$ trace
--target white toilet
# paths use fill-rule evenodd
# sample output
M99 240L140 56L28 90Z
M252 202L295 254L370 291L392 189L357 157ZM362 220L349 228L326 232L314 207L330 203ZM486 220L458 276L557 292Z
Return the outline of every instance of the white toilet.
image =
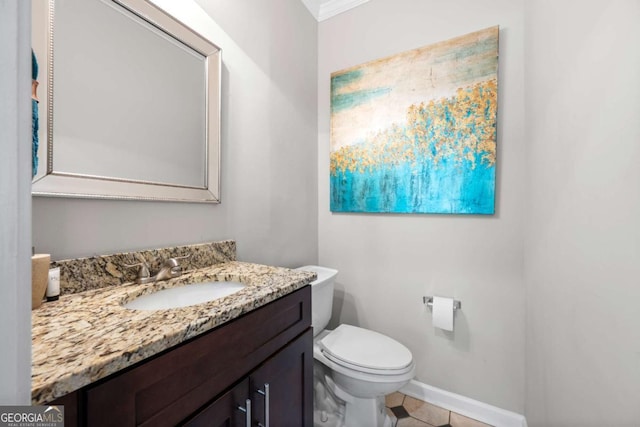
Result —
M314 331L314 427L392 427L392 422L385 409L384 396L398 390L414 377L415 367L411 352L403 345L387 336L370 330L343 324L332 330L325 330L331 316L333 300L334 282L337 270L316 266L305 266L298 269L316 272L318 277L312 284L312 324Z

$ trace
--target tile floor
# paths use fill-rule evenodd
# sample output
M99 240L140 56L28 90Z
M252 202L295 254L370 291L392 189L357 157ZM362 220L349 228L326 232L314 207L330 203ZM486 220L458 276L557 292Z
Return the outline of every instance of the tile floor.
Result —
M492 426L431 404L397 392L386 396L386 402L387 410L397 418L397 422L396 427L492 427Z

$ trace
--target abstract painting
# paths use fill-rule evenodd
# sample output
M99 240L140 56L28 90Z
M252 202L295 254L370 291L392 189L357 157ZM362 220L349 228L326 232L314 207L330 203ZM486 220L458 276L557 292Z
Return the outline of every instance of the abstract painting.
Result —
M330 194L330 207L333 212L437 213L446 214L494 214L495 200L496 140L498 49L498 26L331 73Z

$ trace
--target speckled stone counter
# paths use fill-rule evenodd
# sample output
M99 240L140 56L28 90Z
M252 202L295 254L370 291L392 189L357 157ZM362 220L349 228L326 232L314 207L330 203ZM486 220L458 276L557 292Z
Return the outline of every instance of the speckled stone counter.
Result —
M32 313L32 404L43 404L105 377L163 351L303 287L316 278L315 273L292 270L284 268L230 261L198 269L168 281L139 285L134 283L99 288L61 296L58 301L44 304ZM239 281L248 285L237 293L207 303L175 309L146 311L126 309L121 305L139 296L166 288L204 282L213 280L228 280Z
M180 267L186 272L222 263L236 260L236 243L232 240L221 241L157 249L145 250L57 261L51 262L51 268L60 267L61 280L60 284L62 294L74 293L103 287L123 284L133 282L137 275L138 267L128 267L128 266L145 262L151 271L156 271L160 268L163 261L169 258L180 258Z

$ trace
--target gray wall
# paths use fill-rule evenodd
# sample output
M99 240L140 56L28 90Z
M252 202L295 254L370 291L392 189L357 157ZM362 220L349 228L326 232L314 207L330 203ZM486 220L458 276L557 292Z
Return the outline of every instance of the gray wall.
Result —
M509 0L461 0L450 2L412 0L376 0L319 24L318 104L319 122L319 264L339 269L334 319L386 333L409 347L416 360L418 381L520 413L524 412L524 340L523 223L525 147L524 128L524 2ZM331 72L489 27L500 24L500 64L498 135L497 212L494 216L335 214L329 213L329 88ZM453 296L463 302L463 310L457 315L454 334L433 329L430 313L422 303L422 295Z
M315 168L317 131L316 65L317 61L317 24L299 0L248 1L200 1L211 19L194 2L154 1L182 19L222 48L223 67L222 100L222 157L221 190L222 204L218 205L41 198L33 198L33 241L38 251L50 253L56 259L224 239L236 239L240 260L287 266L303 265L317 260L317 173Z
M530 427L565 426L605 426L634 427L640 425L640 300L640 119L640 2L633 0L602 1L598 0L536 0L527 3L526 67L528 174L526 261L527 300L527 371L526 416Z
M0 156L0 358L0 405L30 404L31 342L30 338L31 324L31 247L31 229L30 225L31 207L30 187L31 171L31 103L29 95L31 91L30 24L30 3L22 0L0 0L0 145L2 152Z
M640 247L640 167L640 50L640 4L635 0L564 0L427 2L418 0L376 0L319 25L319 29L297 0L263 2L207 0L207 10L216 20L205 25L224 53L223 124L223 204L219 206L35 198L33 215L34 241L40 251L52 252L54 259L225 238L238 239L240 259L290 266L315 261L340 269L334 320L359 324L389 334L409 346L417 360L419 381L518 412L525 412L530 426L636 426L640 416L640 313L634 302L640 299ZM491 217L331 214L328 210L329 74L335 70L497 24L501 26L497 214ZM18 177L18 188L0 180L2 240L3 281L0 338L7 343L0 354L0 403L28 403L29 318L28 267L28 202L16 164L29 164L22 142L28 123L14 94L0 108L2 145L9 150L0 159L2 172ZM2 55L1 91L17 89L4 75L28 66L26 56L14 64L15 48L29 46L22 31L11 25L29 16L21 0L1 0L0 9ZM453 335L434 331L420 297L429 294L452 295L464 302ZM18 33L18 44L5 42ZM208 20L194 17L194 27Z

